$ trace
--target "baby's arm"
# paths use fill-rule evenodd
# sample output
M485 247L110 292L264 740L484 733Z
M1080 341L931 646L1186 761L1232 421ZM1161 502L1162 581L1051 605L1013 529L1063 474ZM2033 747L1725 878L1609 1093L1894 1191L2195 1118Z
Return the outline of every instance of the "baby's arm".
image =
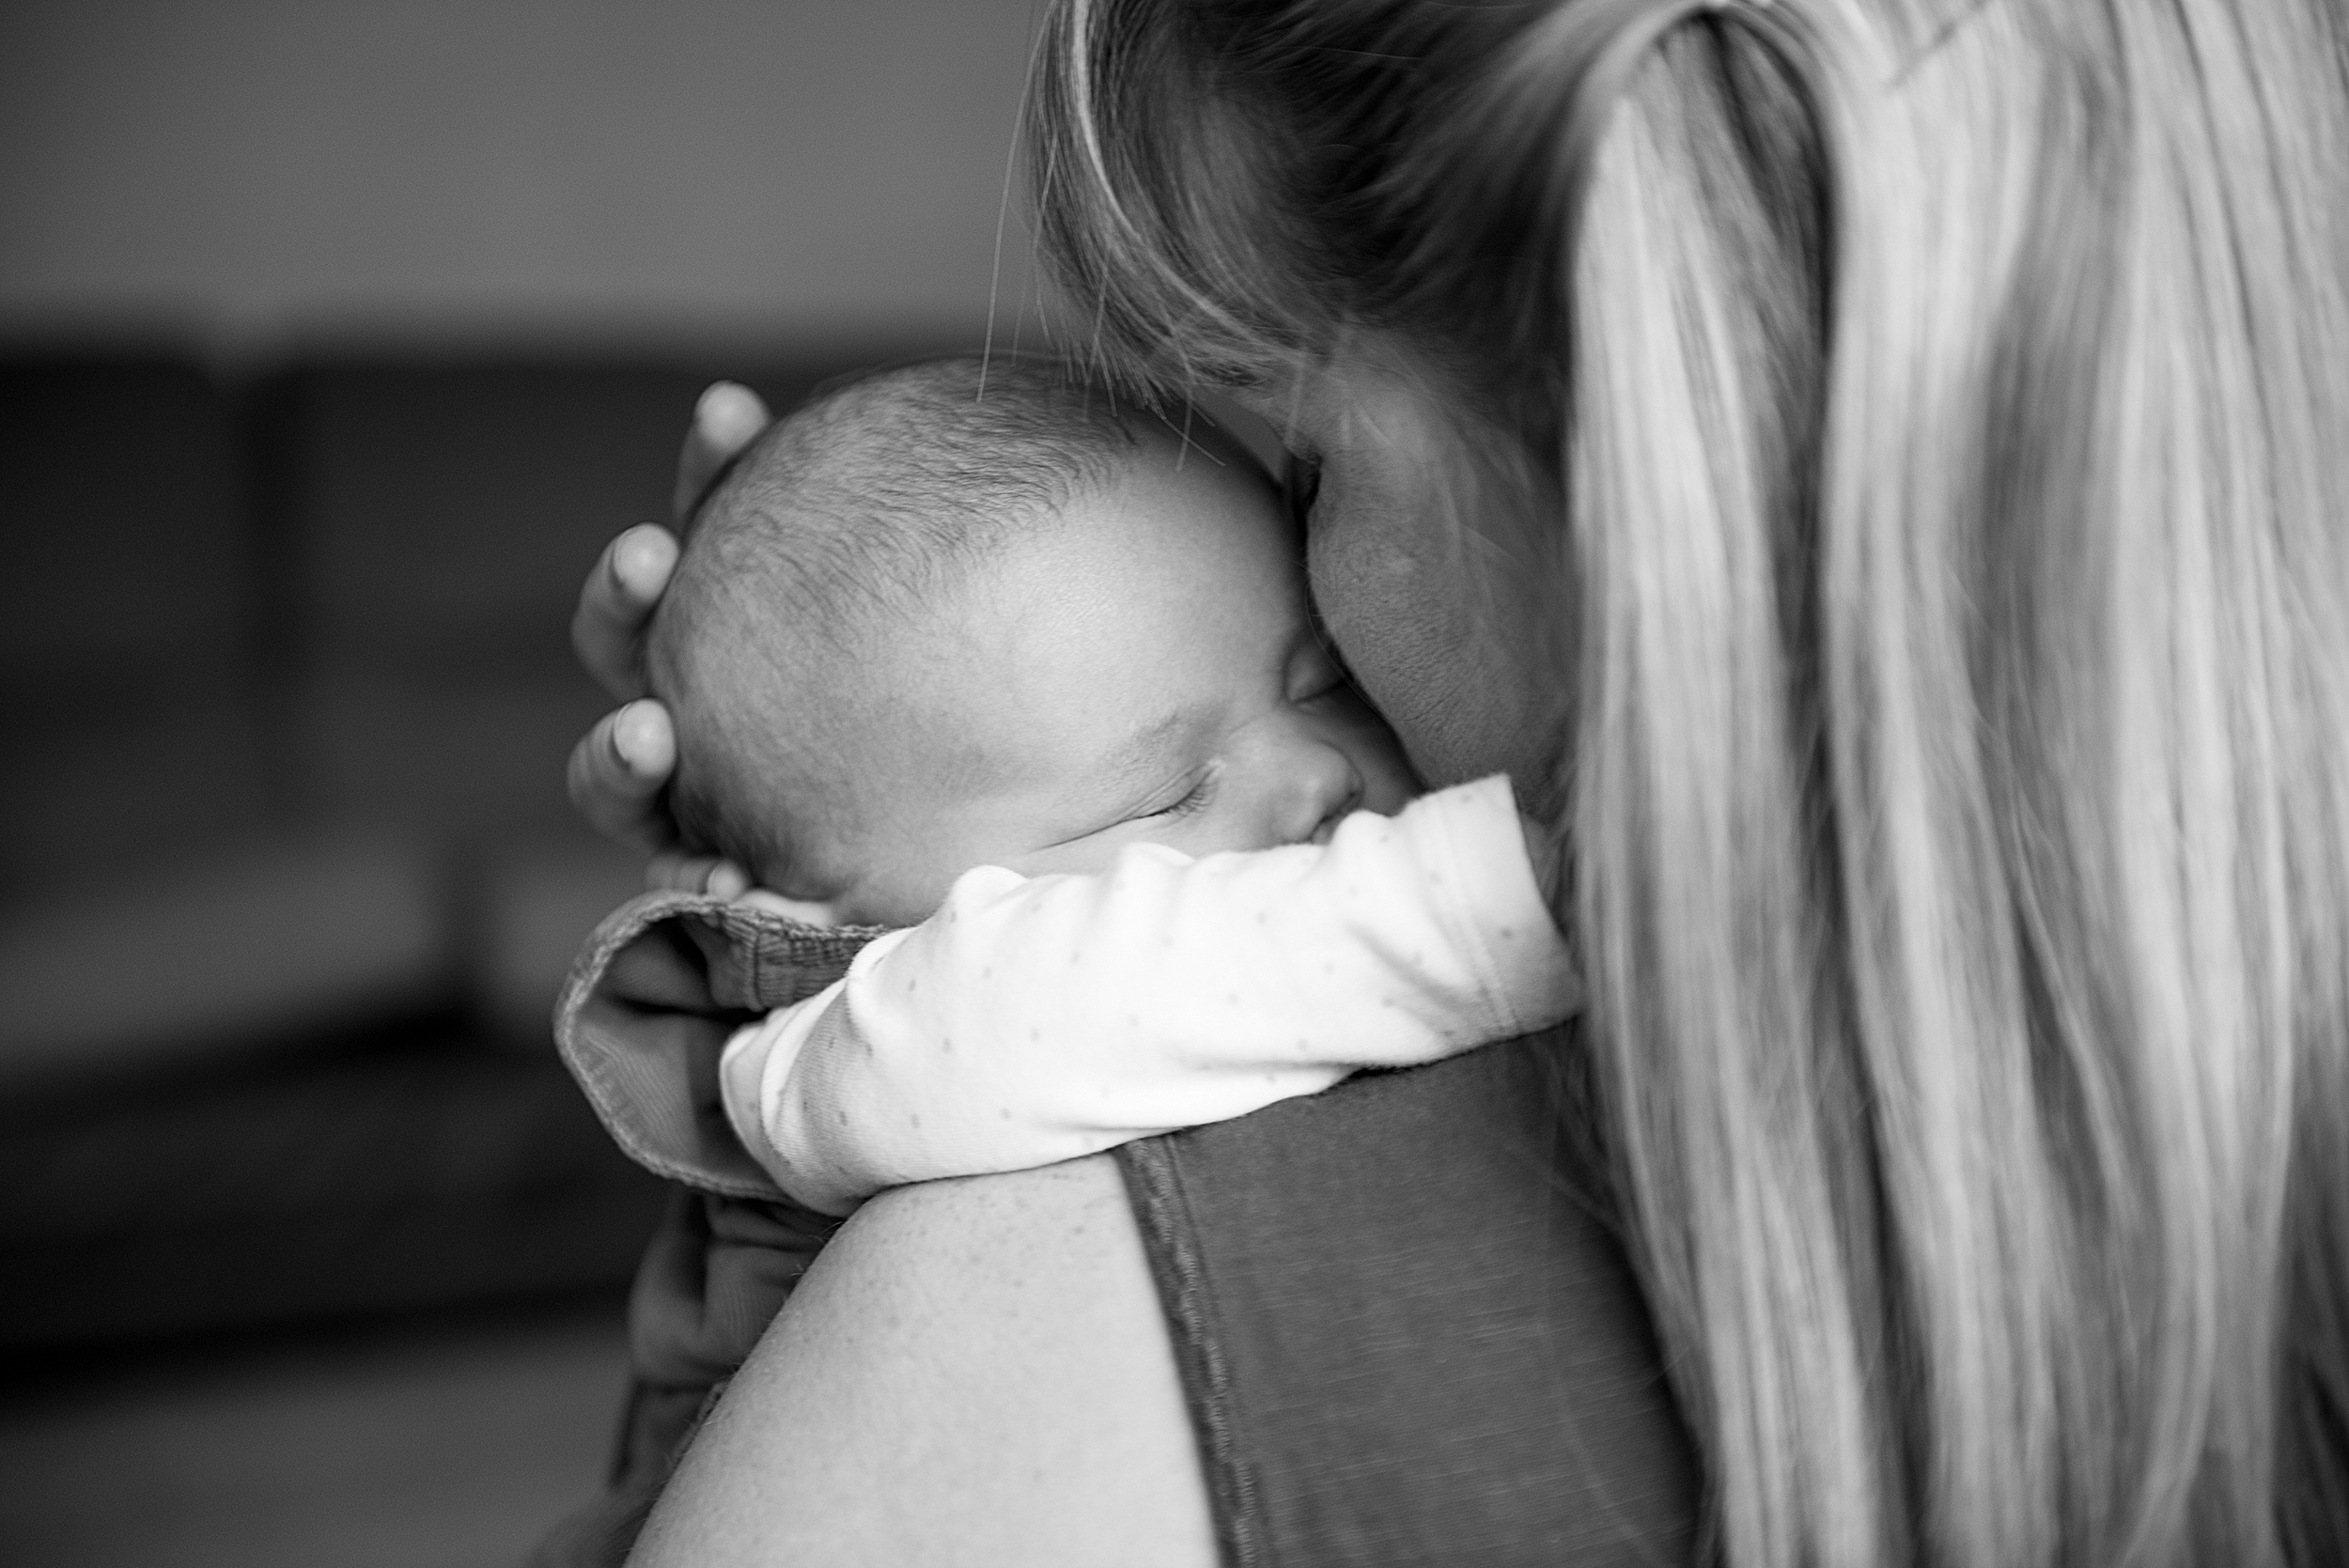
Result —
M1128 847L1107 875L1028 877L993 866L965 874L937 915L868 945L842 983L737 1036L722 1069L728 1111L746 1144L796 1200L827 1212L845 1212L874 1191L906 1182L1050 1164L1175 1128L1220 1121L1327 1087L1361 1067L1414 1064L1559 1022L1579 1001L1571 960L1537 890L1507 779L1496 777L1420 799L1392 819L1361 813L1341 825L1330 844L1193 859L1156 845Z

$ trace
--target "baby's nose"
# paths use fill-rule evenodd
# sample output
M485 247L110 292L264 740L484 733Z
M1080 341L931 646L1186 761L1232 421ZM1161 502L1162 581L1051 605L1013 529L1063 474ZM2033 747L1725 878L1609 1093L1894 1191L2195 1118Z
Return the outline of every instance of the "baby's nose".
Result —
M1315 740L1299 756L1283 805L1286 819L1281 825L1280 838L1286 843L1326 842L1340 821L1360 806L1364 791L1363 779L1352 760L1341 748Z

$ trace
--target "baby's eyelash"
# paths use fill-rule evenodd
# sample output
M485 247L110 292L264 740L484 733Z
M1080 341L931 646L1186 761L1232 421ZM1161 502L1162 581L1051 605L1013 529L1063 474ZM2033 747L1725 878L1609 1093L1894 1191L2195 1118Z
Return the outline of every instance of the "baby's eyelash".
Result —
M1217 770L1210 768L1203 773L1190 789L1178 800L1158 812L1152 814L1153 817L1163 819L1187 817L1205 808L1213 796Z

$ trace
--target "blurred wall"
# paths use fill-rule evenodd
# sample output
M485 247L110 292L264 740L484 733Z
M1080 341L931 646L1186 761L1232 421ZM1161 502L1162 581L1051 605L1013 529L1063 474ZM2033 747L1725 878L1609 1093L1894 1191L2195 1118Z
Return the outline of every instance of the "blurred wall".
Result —
M0 6L0 332L166 324L236 355L321 334L761 335L969 330L987 318L1010 146L1038 0L8 0ZM1027 245L1015 204L1003 254L1005 309L1026 289Z

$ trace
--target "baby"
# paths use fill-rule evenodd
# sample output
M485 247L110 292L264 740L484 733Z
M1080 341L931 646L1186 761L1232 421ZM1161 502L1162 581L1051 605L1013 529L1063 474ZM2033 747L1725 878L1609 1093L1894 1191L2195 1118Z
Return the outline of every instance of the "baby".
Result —
M1363 1067L1408 1065L1559 1022L1577 1002L1570 961L1546 906L1507 780L1499 777L1411 800L1416 785L1394 738L1346 679L1314 623L1295 526L1265 472L1218 430L1180 431L1037 363L952 360L871 373L824 391L748 450L702 508L649 632L647 675L677 724L676 818L777 893L845 921L899 927L867 944L841 983L735 1035L719 1070L728 1120L755 1160L803 1206L836 1215L893 1184L1046 1164L1319 1090Z

